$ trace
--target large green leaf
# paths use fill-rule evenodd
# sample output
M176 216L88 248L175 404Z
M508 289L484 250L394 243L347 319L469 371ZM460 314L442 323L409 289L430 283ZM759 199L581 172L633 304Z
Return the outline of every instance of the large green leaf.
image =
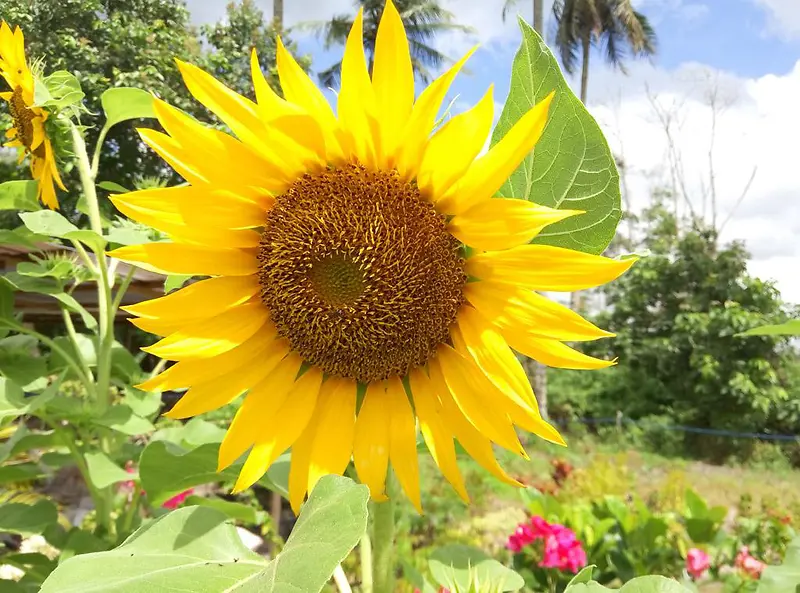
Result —
M106 118L105 128L109 128L116 124L126 120L144 118L156 118L153 106L153 95L141 89L121 87L107 89L101 96L101 101Z
M52 399L57 394L60 383L60 378L51 384L38 395L26 395L20 386L4 377L0 377L0 424L7 418L11 418L26 414L33 412Z
M0 505L0 532L4 531L28 536L42 533L49 525L57 521L58 513L53 503L48 500L41 500L32 505L20 503L13 503Z
M153 424L148 420L136 414L128 405L122 404L117 404L110 407L103 416L95 419L94 422L100 426L104 426L121 433L132 436L136 436L148 433L154 430Z
M533 241L597 254L604 251L612 239L621 215L619 177L613 156L597 123L568 86L553 55L539 36L527 23L520 18L523 40L513 64L509 94L492 137L492 144L497 143L530 108L555 90L555 97L550 108L548 123L534 150L527 156L501 189L499 196L529 200L554 208L584 210L584 214L571 217L545 228Z
M0 184L0 210L16 210L35 211L41 208L37 199L38 187L36 181L8 181Z
M449 545L432 552L429 562L429 568L434 579L440 586L451 590L466 591L470 590L470 584L479 583L489 587L493 591L516 591L524 587L524 580L520 575L478 549L462 545Z
M186 507L167 514L149 523L128 538L122 545L112 551L79 555L62 563L43 584L41 593L162 593L168 591L218 592L233 591L232 587L264 569L265 560L245 547L225 515L212 509L203 507Z
M339 476L326 476L321 480L308 500L282 553L270 563L245 547L223 513L207 507L186 507L169 513L145 525L113 551L76 556L62 563L43 584L41 593L161 593L167 591L189 591L200 593L316 593L325 585L335 568L347 556L366 530L368 489Z
M208 443L189 450L173 443L162 441L152 441L143 451L140 459L139 470L142 485L153 505L159 505L173 496L189 488L208 483L235 480L241 468L241 463L235 464L218 473L217 466L219 443ZM259 482L266 487L275 490L288 497L286 482L275 484L288 472L284 466L288 466L288 458L280 458Z
M800 537L793 540L788 547L782 565L778 566L768 566L763 572L760 578L759 585L756 593L793 593L800 588Z
M83 242L96 251L105 247L105 239L94 231L79 229L59 213L51 210L42 210L35 212L21 213L20 217L27 228L34 233Z
M676 581L662 576L644 576L635 578L627 582L619 589L609 589L595 582L581 583L575 584L567 588L565 593L603 593L613 591L618 591L618 593L691 593L689 590Z

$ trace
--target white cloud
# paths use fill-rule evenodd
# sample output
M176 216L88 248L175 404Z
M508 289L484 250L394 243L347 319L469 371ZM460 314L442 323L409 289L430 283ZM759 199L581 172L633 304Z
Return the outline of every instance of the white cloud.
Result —
M799 60L793 70L785 75L769 75L755 79L740 78L690 63L670 72L644 64L635 65L627 79L611 71L599 71L590 84L595 84L593 96L601 99L589 106L605 130L613 149L622 154L628 165L627 180L635 211L646 205L652 188L671 184L667 155L667 139L646 88L665 111L672 112L677 123L673 129L675 143L680 152L686 189L696 211L710 217L709 152L713 111L709 103L710 91L717 88L717 102L723 106L717 115L713 160L718 208L718 222L731 218L723 229L722 240L742 239L751 253L750 272L765 279L776 280L785 300L800 303L800 206L800 178L797 174L797 161L790 130L800 130L800 116L795 107L800 92L800 64ZM737 203L755 168L756 173L741 205Z
M755 3L761 6L767 11L769 15L768 22L769 31L777 34L785 38L800 38L800 2L797 0L754 0Z

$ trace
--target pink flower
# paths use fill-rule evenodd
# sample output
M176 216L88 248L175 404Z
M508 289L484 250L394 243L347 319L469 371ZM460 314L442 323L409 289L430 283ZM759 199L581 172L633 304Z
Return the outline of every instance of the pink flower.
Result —
M734 565L742 570L751 577L755 579L759 578L766 565L749 554L749 548L746 546L742 546L737 554Z
M693 579L697 580L710 568L711 560L708 554L697 548L692 548L687 552L686 565L686 569Z
M538 540L543 540L544 544L543 556L539 566L545 568L555 568L559 570L568 570L575 573L587 563L586 554L573 531L561 524L550 524L543 517L535 516L527 523L520 524L508 540L507 547L516 553L529 544Z
M176 508L182 504L189 496L193 494L194 490L193 488L188 488L190 489L184 491L177 495L169 499L162 504L162 507L171 510Z

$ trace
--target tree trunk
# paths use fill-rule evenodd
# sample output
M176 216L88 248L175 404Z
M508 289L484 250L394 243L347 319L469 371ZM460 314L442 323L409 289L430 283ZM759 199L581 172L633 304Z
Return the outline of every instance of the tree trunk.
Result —
M273 23L275 27L279 31L283 30L284 12L284 0L273 0Z
M588 78L589 70L589 65L591 33L587 33L582 40L582 68L581 79L580 96L581 102L585 105L587 101Z
M580 99L583 104L586 105L587 99L589 66L591 33L587 33L582 40L582 69L581 76ZM572 310L579 311L582 309L582 297L580 292L576 291L571 294L570 303Z
M547 384L547 368L545 365L526 357L523 364L526 373L533 387L535 397L539 407L539 410L543 418L548 419Z
M544 36L543 27L543 15L544 9L543 4L544 0L533 0L533 26L537 33L539 33L542 37Z

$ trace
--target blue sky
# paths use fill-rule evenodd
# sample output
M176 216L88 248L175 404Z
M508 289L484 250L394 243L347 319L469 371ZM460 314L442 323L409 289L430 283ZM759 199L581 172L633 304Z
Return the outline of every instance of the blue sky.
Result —
M652 63L661 70L672 71L687 63L696 63L743 78L757 78L769 74L786 74L800 57L800 35L793 36L775 31L775 20L780 17L768 5L754 0L641 0L639 9L647 15L656 29L659 38L658 53ZM479 29L476 34L482 46L469 63L470 76L460 76L453 88L464 105L476 102L490 83L495 83L495 99L501 102L507 92L511 62L519 40L518 34L513 28L513 14L500 35L496 32L482 35ZM326 51L315 37L295 37L300 51L313 57L312 69L322 70L341 56L341 47ZM596 49L591 56L594 72L604 60L603 54ZM518 5L522 17L529 18L528 0L522 0ZM451 1L451 9L458 17L460 5L472 0ZM460 51L454 53L450 43L443 48L452 57L459 57ZM454 47L461 50L471 42L465 39ZM590 75L590 104L599 93L592 93L592 79ZM577 80L570 81L577 88ZM603 92L598 99L603 100Z

